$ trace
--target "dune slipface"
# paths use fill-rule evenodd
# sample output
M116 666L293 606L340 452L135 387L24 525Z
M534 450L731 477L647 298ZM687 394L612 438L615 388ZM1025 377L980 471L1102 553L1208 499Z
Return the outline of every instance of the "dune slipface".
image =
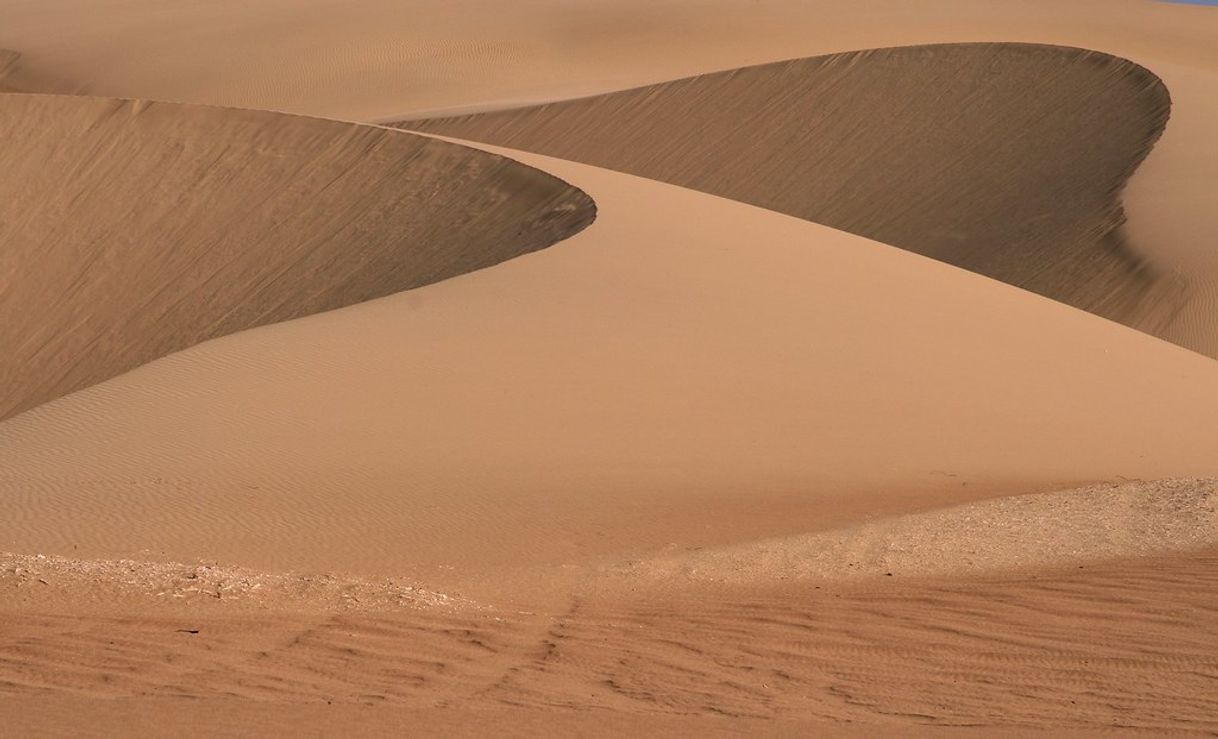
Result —
M501 156L391 130L272 113L105 99L9 95L0 98L0 331L0 418L14 414L195 343L239 330L344 306L464 273L548 246L590 223L595 206L586 195L554 177Z
M1184 286L1125 240L1119 191L1163 130L1170 106L1169 93L1153 73L1131 62L1093 51L1044 45L1002 43L929 45L861 51L748 67L583 99L454 118L408 121L404 127L549 154L677 184L772 209L888 243L974 271L1154 333L1162 333L1183 299ZM1190 348L1195 342L1172 336Z

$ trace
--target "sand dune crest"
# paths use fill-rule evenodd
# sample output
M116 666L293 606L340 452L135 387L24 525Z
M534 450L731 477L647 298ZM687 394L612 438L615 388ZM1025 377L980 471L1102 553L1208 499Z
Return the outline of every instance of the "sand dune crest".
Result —
M571 159L685 186L783 212L927 255L1163 336L1186 297L1185 283L1155 261L1154 243L1129 243L1124 234L1120 190L1163 130L1171 103L1167 90L1152 72L1127 60L1088 50L1033 44L990 43L929 45L868 50L754 66L583 99L454 118L408 121L401 126ZM1193 349L1200 343L1174 332L1172 338Z
M478 269L549 245L583 228L594 218L595 206L586 195L552 176L500 156L386 129L270 113L133 101L34 95L0 96L0 292L0 419L204 340L251 327L337 308Z

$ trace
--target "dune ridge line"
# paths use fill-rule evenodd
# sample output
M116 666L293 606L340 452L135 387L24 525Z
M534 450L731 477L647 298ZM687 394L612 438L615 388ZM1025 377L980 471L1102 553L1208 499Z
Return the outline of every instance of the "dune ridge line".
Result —
M1121 191L1166 127L1172 100L1163 82L1149 69L1121 57L1076 47L1019 43L959 43L890 47L773 62L583 98L457 117L407 120L396 125L575 160L696 189L800 217L929 256L1075 306L1203 352L1209 352L1209 331L1218 321L1196 292L1218 274L1178 274L1146 236L1134 243L1126 233Z
M595 218L595 205L586 194L544 172L493 154L384 128L272 113L152 102L48 95L0 95L0 273L0 346L0 419L192 345L237 331L349 305L486 267L552 245L585 227Z

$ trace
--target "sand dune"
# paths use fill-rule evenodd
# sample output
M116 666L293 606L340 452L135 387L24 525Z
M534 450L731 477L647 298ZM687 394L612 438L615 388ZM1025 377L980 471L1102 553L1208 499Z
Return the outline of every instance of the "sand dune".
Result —
M980 275L788 215L596 167L485 146L481 152L379 128L247 111L140 102L4 95L0 110L0 418L0 450L0 730L26 735L205 734L838 735L1066 733L1217 732L1214 512L1218 367L1211 359ZM998 221L1030 252L983 267L995 273L1054 256L1024 277L1068 292L1064 274L1104 273L1070 298L1213 356L1213 194L1218 152L1206 139L1218 123L1213 10L1134 0L867 2L760 0L566 2L268 0L240 6L197 0L0 0L0 61L0 84L11 90L73 92L264 108L370 121L464 114L584 97L779 60L912 44L1002 41L1086 47L1099 53L1017 46L897 49L792 63L822 99L847 84L887 105L939 82L943 57L989 65L1044 95L986 98L1002 116L949 85L940 100L960 129L940 159L968 182L951 195L986 213L968 224L999 246ZM950 197L928 198L941 179L902 158L920 153L881 107L852 132L876 142L870 163L898 142L912 201L941 215L938 222L897 201L859 215L865 227L954 225ZM848 186L850 141L813 105L803 112L846 143L822 157ZM1162 121L1159 78L1173 99L1167 129L1117 201L1117 189ZM1023 135L1055 143L1060 162L1028 161ZM641 156L657 143L642 135L614 155ZM951 168L961 151L1003 168ZM875 64L902 75L895 90L876 83ZM1053 253L1049 241L1103 247ZM1000 218L1015 203L1029 222Z
M0 419L212 337L370 299L456 275L544 247L584 227L595 215L589 198L555 178L502 157L383 129L266 113L115 100L11 95L0 97L0 127L6 143L0 151L0 316Z
M1218 412L1218 367L1210 360L1068 307L934 261L777 213L585 165L517 154L592 194L602 215L593 226L548 250L406 293L209 342L19 416L0 425L0 493L11 507L0 534L8 550L94 558L212 559L258 568L407 576L440 591L501 597L538 580L560 592L585 568L681 546L719 546L846 526L870 517L1102 479L1214 475L1218 440L1209 431Z
M404 127L552 155L680 185L772 209L914 251L1156 333L1168 326L1184 297L1184 286L1156 266L1153 253L1123 239L1119 191L1163 130L1170 106L1169 93L1152 73L1126 61L1078 49L1014 44L963 44L871 50L739 69L601 96L458 118L408 121Z

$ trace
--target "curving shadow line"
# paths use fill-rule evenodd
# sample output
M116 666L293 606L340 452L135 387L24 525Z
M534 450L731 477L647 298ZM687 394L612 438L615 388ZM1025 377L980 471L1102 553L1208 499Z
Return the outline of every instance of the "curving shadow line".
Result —
M586 193L551 175L502 156L397 130L267 112L140 101L49 95L0 94L0 392L0 420L202 341L241 330L330 310L454 277L550 246L587 227L596 217L595 203Z
M961 43L883 48L763 64L590 97L518 109L399 123L400 127L526 150L614 169L758 205L926 255L1154 333L1162 333L1185 298L1186 285L1155 267L1153 244L1130 245L1123 228L1122 188L1165 129L1171 105L1169 91L1154 73L1130 61L1086 49L1023 43Z

